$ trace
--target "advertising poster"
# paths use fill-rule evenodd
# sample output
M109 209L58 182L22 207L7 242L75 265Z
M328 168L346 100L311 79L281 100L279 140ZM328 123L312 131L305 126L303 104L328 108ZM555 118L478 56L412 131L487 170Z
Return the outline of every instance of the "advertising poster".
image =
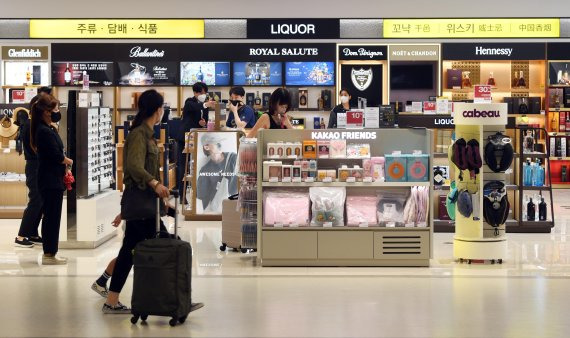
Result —
M282 85L282 62L235 62L233 65L234 85L249 86L278 86Z
M235 132L198 132L197 137L196 160L196 215L221 215L222 211L222 201L232 195L237 194L237 182L238 180L236 163L238 146L237 141L237 136Z
M178 85L178 63L174 62L170 62L158 61L154 62L148 61L136 61L131 62L117 62L119 77L119 85L124 86L143 86L158 85L171 86Z
M230 86L230 62L181 62L181 72L180 77L181 81L181 85L192 85L197 82L203 82L209 86Z
M334 62L287 62L285 66L285 82L287 86L333 86L335 82L334 67Z
M94 87L101 86L114 86L114 64L111 62L52 62L52 85L57 86L83 86L83 82L84 74L88 75L89 81L89 85Z
M38 85L46 86L49 85L49 70L47 62L35 61L6 61L4 64L4 85L9 86Z
M358 97L367 98L367 106L378 106L382 104L383 88L383 70L382 65L360 64L341 64L341 88L345 88L349 90L351 97L350 106L354 107L358 106Z

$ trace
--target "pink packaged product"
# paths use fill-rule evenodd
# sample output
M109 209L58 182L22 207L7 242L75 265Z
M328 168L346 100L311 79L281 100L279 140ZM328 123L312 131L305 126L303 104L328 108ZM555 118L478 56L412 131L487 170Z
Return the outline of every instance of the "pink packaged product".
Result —
M269 226L281 225L284 226L309 226L310 200L308 192L289 191L269 191L264 194L264 225Z
M373 195L369 195L365 196L347 196L346 204L347 226L358 226L364 224L368 226L376 225L378 224L377 217L377 209L378 197Z
M370 165L371 175L374 181L384 181L385 176L384 172L385 164L385 158L383 157L371 157L369 161L370 161Z

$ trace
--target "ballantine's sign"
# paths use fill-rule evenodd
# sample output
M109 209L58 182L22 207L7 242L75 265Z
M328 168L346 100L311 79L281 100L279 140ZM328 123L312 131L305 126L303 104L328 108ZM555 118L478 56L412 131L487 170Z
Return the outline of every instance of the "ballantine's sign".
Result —
M345 132L312 132L310 137L314 140L335 140L339 139L350 140L375 140L377 137L376 132L351 132L347 131Z
M476 55L502 55L511 56L513 49L511 48L484 48L478 45L475 49Z
M453 107L454 111L454 121L456 126L465 125L500 125L505 126L508 124L508 120L507 116L508 110L506 103L484 103L480 104L472 103L454 103Z
M129 57L133 58L138 57L148 58L149 57L156 58L160 58L164 57L165 53L164 50L159 51L156 49L150 51L148 47L143 50L141 46L135 46L130 50Z

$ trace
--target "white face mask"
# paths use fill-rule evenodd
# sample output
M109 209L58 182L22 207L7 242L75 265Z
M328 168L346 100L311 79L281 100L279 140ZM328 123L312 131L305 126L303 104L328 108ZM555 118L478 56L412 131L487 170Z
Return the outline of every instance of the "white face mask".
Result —
M344 96L344 95L340 97L341 104L342 102L343 104L348 102L349 101L349 97L348 96Z
M197 97L198 101L202 103L205 102L206 98L207 98L207 94L202 94Z

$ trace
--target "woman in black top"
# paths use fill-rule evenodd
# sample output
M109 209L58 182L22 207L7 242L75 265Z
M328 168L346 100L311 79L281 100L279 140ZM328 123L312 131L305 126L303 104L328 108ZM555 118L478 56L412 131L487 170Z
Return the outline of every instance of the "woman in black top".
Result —
M247 136L249 138L255 138L259 129L291 129L293 128L286 114L291 109L291 96L288 90L284 88L277 88L272 94L269 101L269 111L260 116L257 122Z
M62 209L63 197L65 186L63 179L67 168L71 167L73 161L65 156L63 143L57 132L50 124L60 116L58 100L48 94L41 94L32 107L31 132L31 146L38 156L38 186L43 202L43 209L42 232L44 254L42 258L42 265L58 265L67 263L67 258L57 257L60 225Z
M350 104L351 96L347 89L343 89L339 92L340 96L340 101L341 103L335 107L333 109L330 114L328 125L328 129L338 128L337 127L337 114L340 113L344 113L349 110L350 110Z

